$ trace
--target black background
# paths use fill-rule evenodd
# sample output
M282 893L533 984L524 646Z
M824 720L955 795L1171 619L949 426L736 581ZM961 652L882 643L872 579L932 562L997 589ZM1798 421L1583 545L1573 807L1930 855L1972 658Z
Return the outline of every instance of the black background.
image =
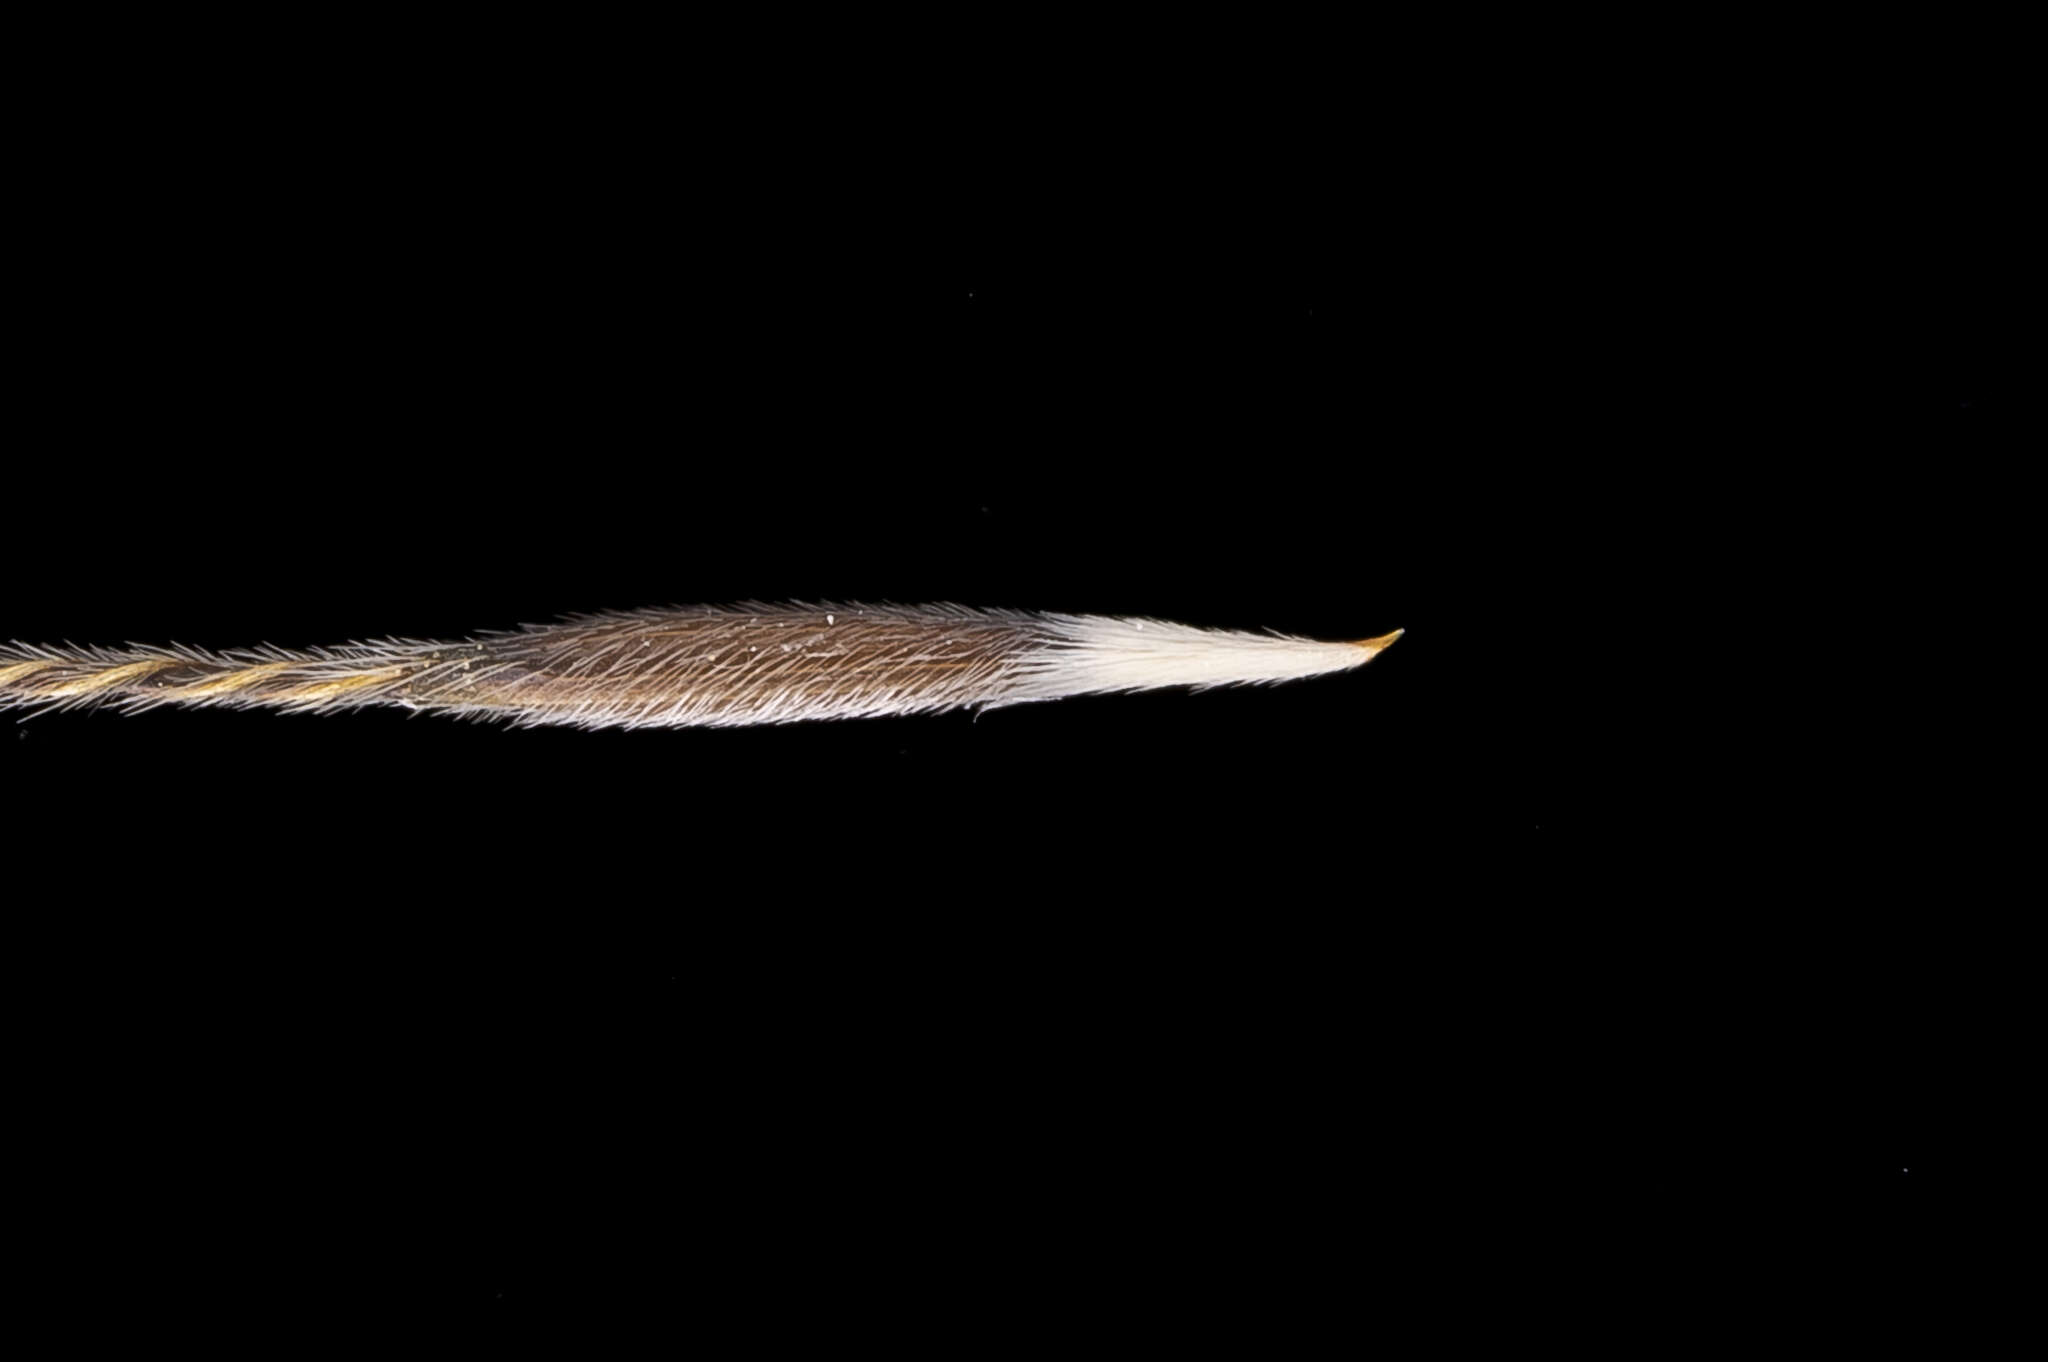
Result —
M317 644L384 635L444 638L592 609L755 599L933 600L1157 617L1341 638L1409 631L1365 670L1277 689L1094 698L987 714L704 732L513 731L382 712L319 718L217 712L40 716L0 742L12 820L18 1075L40 1293L65 1311L138 1309L214 1322L250 1294L300 1317L427 1312L514 1324L615 1312L900 1328L954 1314L1013 1338L1095 1304L1231 1317L1266 1336L1401 1304L1413 1323L1505 1282L1521 1318L1579 1306L1553 1269L1725 1234L1715 1197L1748 1192L1786 1223L1916 1256L1929 1202L1901 1179L1959 1179L1928 1123L1956 1056L1939 1029L1954 983L1940 914L1983 910L1944 885L1955 822L1898 790L1943 759L1858 738L1897 696L1840 698L1802 658L1929 608L1974 571L1897 528L1972 507L1995 481L1999 274L1979 261L1871 285L1895 238L1840 228L1854 193L1761 160L1712 204L1663 166L1714 136L1681 120L1581 161L1565 101L1546 134L1441 110L1400 134L1325 79L1268 114L1315 137L1251 135L1229 117L1043 146L1031 117L971 117L943 140L944 98L861 125L679 95L653 77L569 81L561 62L410 84L393 74L288 102L297 66L251 88L171 80L125 102L53 101L17 283L16 437L2 634L28 641Z

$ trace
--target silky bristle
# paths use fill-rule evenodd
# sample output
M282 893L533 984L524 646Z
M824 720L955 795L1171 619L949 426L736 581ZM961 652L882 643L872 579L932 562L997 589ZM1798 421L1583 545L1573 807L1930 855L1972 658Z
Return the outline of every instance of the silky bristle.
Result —
M1275 683L1355 668L1376 653L1353 643L1325 642L1292 636L1208 629L1151 619L1051 615L1046 623L1056 642L1040 656L1044 681L1056 694L1137 690L1179 686L1202 688L1225 685Z

